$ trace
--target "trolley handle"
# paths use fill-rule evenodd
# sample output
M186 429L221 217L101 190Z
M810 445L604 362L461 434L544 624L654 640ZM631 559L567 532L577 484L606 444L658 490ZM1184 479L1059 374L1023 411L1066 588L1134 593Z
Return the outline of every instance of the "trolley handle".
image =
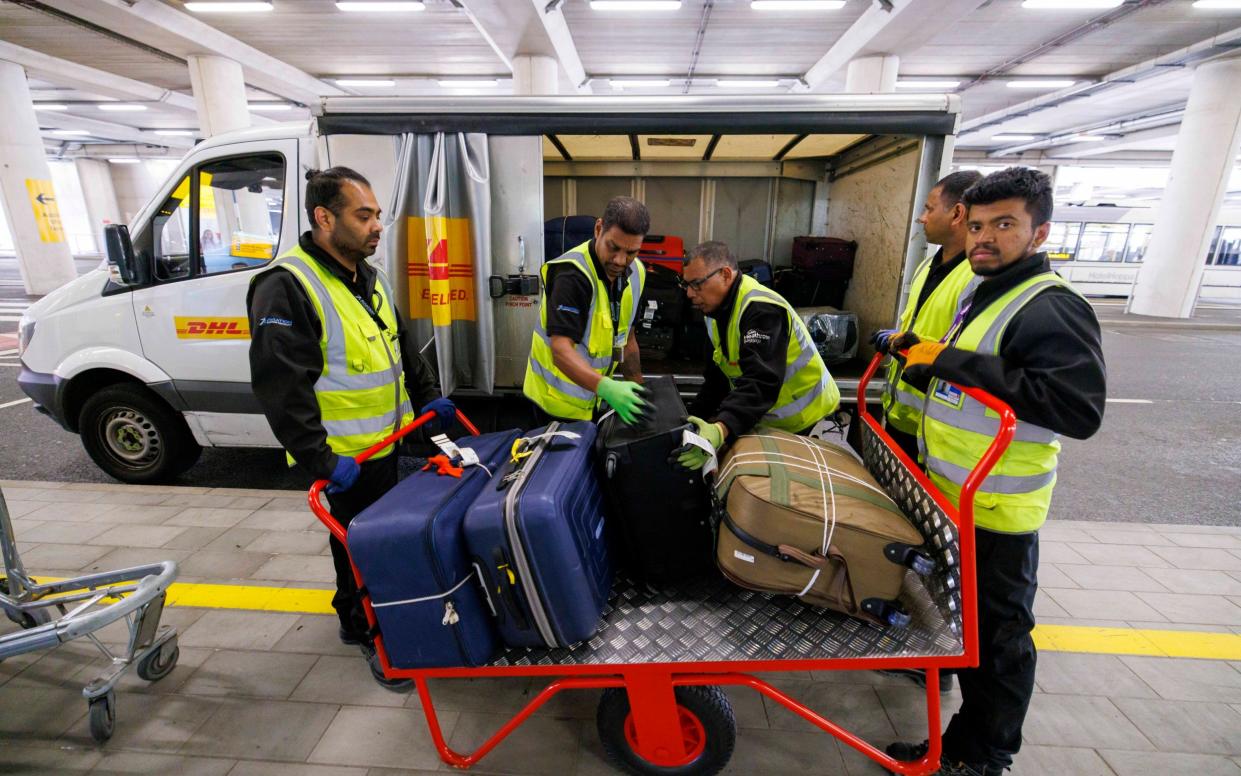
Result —
M972 523L972 506L975 494L987 476L1011 443L1015 433L1017 419L1012 409L1004 402L983 390L950 383L966 394L997 413L999 417L998 431L992 442L968 475L961 489L959 505L970 505L969 514ZM858 383L858 410L860 418L869 418L870 422L877 425L877 421L869 414L866 402L866 391L868 384L878 370L885 354L876 353Z
M322 479L314 482L308 493L308 501L310 509L327 528L332 535L343 544L346 543L346 528L321 504L319 495L330 482ZM360 453L354 458L360 465L380 451L388 447L435 418L437 413L428 412L418 417L383 440ZM477 427L458 409L456 413L456 418L470 434L476 436L480 433Z

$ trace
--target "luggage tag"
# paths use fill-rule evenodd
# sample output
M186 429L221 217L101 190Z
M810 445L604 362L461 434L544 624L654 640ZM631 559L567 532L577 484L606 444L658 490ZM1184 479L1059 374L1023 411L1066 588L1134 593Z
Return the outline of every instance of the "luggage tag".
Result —
M510 461L512 468L497 484L497 490L504 490L515 480L519 477L525 460L534 453L533 444L545 439L550 441L557 437L561 437L571 440L580 439L580 434L570 431L556 430L530 437L520 437L515 440L510 451Z
M713 475L717 469L717 457L715 449L705 438L688 428L682 431L682 444L696 446L709 454L709 458L702 468L702 474L704 478Z

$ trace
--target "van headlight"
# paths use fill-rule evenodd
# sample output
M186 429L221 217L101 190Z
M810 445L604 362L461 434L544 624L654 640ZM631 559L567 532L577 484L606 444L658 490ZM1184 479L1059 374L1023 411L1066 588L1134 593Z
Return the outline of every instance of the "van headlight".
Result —
M20 359L23 356L29 345L33 337L35 326L35 321L27 318L23 315L20 320L19 324L18 339L18 355Z

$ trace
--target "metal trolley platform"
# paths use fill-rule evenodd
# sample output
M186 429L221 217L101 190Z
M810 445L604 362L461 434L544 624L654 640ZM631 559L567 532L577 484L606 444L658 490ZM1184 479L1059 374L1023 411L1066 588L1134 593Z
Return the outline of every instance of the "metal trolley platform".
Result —
M865 464L923 536L937 568L927 577L906 571L900 600L912 621L904 628L876 625L808 605L795 598L752 592L715 577L655 589L618 575L600 630L589 640L567 648L507 649L489 666L469 668L400 669L390 666L381 633L374 639L385 676L414 680L436 749L445 763L465 770L478 762L558 692L574 689L605 689L596 718L604 749L617 766L633 774L713 775L730 759L737 736L731 708L720 686L749 686L893 772L915 776L938 770L941 751L939 669L977 666L978 659L972 498L1011 440L1017 419L1006 405L980 390L961 388L999 415L999 432L962 487L959 511L896 445L866 408L866 389L882 361L877 355L858 384L858 413ZM750 672L892 669L925 670L928 752L917 762L900 762ZM523 709L469 755L448 748L429 693L428 678L542 675L553 679ZM346 530L320 503L323 480L310 488L309 506L334 535L347 546ZM360 462L434 417L430 412L359 457ZM368 599L364 604L372 629L377 623ZM473 434L478 432L460 412L457 417ZM360 589L366 589L355 565L354 570Z

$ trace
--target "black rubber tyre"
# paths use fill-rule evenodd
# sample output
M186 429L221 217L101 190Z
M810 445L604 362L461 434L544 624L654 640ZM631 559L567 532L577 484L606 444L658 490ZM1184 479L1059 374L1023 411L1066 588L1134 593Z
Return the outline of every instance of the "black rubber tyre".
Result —
M112 737L115 725L116 711L115 692L108 692L107 694L89 701L89 727L92 738L99 743L104 743Z
M52 620L51 614L45 606L40 608L24 611L19 615L10 612L6 612L10 620L17 624L24 629L30 629L47 623ZM7 577L0 577L0 588L5 594L9 593Z
M195 441L183 418L162 400L144 387L133 383L123 383L106 387L93 395L85 402L79 416L79 432L85 449L100 468L120 481L138 484L152 484L170 481L193 465L201 454L201 448Z
M611 688L604 691L597 712L598 733L605 752L613 764L625 772L637 776L712 776L724 768L732 756L736 739L736 725L732 707L722 689L714 686L688 686L674 688L687 746L691 753L689 761L673 767L656 765L639 756L633 747L628 693L622 688Z
M176 638L173 637L138 662L135 669L137 674L141 679L151 682L157 681L168 675L175 667L179 658L179 649Z

